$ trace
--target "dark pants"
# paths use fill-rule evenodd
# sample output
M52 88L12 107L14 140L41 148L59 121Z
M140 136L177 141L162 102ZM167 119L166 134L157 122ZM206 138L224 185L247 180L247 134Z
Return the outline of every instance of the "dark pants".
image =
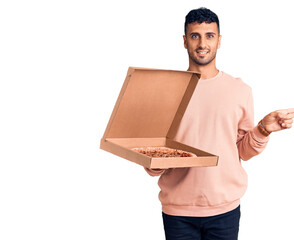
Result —
M191 217L173 216L162 213L165 232L166 240L237 240L238 238L239 225L240 215L240 206L235 209L229 212L222 214L214 216L208 217Z

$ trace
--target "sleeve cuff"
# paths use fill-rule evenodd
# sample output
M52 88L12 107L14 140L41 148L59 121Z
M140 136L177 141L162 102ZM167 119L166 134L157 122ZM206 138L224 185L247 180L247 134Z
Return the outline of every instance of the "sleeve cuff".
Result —
M260 142L267 142L269 140L269 136L265 136L261 133L260 132L258 129L258 126L255 126L251 132L252 132L253 138Z
M151 169L144 167L145 171L151 176L159 176L163 174L166 170L167 169L158 169L154 170L156 169Z

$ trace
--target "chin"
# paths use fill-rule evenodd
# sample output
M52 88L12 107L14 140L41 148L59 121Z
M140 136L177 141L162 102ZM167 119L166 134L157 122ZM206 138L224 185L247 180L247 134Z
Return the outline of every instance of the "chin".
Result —
M199 65L203 66L207 65L212 61L195 61L196 64Z
M204 66L210 64L214 59L215 58L209 59L200 59L194 58L193 60L197 65Z

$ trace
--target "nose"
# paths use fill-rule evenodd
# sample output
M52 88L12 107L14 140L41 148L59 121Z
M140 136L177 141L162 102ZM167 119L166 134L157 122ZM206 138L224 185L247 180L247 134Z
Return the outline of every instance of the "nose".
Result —
M198 43L199 46L197 46L203 49L206 47L206 39L203 37L201 37Z

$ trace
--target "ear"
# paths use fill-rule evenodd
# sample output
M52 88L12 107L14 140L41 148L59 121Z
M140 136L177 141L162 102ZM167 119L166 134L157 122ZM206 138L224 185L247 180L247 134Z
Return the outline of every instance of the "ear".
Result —
M221 41L222 35L219 35L218 44L218 49L219 49L221 45Z
M187 40L186 35L183 35L184 42L184 46L187 50Z

